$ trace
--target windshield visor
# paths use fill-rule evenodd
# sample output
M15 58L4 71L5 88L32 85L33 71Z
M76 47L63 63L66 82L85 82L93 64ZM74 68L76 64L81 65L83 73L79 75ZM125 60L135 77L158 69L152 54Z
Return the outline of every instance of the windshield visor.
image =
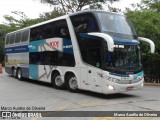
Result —
M101 30L103 32L107 32L114 33L123 34L127 35L136 36L135 30L134 30L133 26L129 20L124 16L116 14L104 12L98 12L97 15L100 22Z
M123 72L127 73L128 72L134 72L139 71L142 67L141 63L139 62L141 61L140 54L140 47L137 45L115 45L114 50L114 52L108 52L107 48L105 51L106 57L106 67L109 69L111 69L115 71Z

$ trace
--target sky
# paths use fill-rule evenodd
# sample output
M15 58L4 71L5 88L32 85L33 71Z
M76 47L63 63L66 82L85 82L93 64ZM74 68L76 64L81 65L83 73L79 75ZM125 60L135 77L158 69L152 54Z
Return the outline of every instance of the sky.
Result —
M13 11L20 11L25 13L28 17L29 18L38 18L41 13L45 12L49 12L53 10L53 7L50 6L45 4L41 4L41 3L37 1L39 0L0 0L0 24L1 24L6 22L4 18L2 17L5 15L11 15L15 17L18 17L16 16L12 13L10 12ZM126 8L124 7L131 7L131 5L129 4L136 3L140 3L140 0L120 0L120 2L116 2L112 5L115 7L119 8L123 10Z

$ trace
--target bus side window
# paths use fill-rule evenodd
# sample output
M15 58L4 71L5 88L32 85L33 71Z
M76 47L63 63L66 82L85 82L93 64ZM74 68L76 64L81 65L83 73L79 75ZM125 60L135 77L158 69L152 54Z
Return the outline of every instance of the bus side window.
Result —
M40 57L39 53L40 54L41 53L35 52L31 53L30 52L30 57L29 57L30 59L29 63L32 64L41 64Z
M103 43L103 39L99 38L100 37L92 38L88 38L83 36L81 37L80 35L79 42L80 50L82 58L82 59L84 62L99 68L103 67L102 66L102 58L101 51L104 49L101 47Z
M30 34L30 41L40 40L41 39L40 35L41 37L40 28L41 27L34 27L36 28L32 28Z
M70 36L66 20L65 19L61 20L55 21L36 27L31 29L30 41L40 40L43 39L47 39L57 37L70 39Z
M92 65L97 67L101 67L101 53L100 48L95 48L91 49L88 49L88 59L89 59L88 63Z
M44 53L43 51L44 57L44 64L46 65L50 65L50 59L51 59L50 55L50 51L45 51ZM53 57L53 59L54 59L54 58Z
M28 41L29 35L29 30L26 30L22 32L21 42L25 42Z
M66 20L58 20L60 21L56 21L55 25L56 23L56 28L58 32L57 33L58 35L56 37L64 38L71 39L70 36L67 24Z
M30 37L30 41L32 41L36 40L36 36L35 38L36 34L34 27L32 30L31 28Z
M74 27L76 33L83 33L94 32L98 32L99 30L96 20L92 14L87 13L85 14L79 15L71 16L71 20Z
M6 37L6 45L10 44L9 43L10 37L8 34Z
M15 34L11 34L9 44L13 44L15 40Z
M17 32L19 33L16 33L15 43L19 43L21 39L21 32Z

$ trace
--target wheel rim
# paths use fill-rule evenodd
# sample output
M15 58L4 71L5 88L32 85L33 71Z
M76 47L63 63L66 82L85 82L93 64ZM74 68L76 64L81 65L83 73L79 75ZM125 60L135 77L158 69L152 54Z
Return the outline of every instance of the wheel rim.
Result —
M16 77L16 69L13 69L13 76Z
M18 70L18 79L21 79L21 70Z
M58 86L62 86L63 85L63 81L60 75L58 76L56 76L55 79L55 85Z
M70 88L74 90L77 89L78 89L77 78L75 77L71 77L69 80L69 84Z

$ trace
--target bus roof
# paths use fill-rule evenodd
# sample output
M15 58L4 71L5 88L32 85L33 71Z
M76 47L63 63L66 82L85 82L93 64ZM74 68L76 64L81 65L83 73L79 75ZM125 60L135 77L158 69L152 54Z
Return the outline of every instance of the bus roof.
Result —
M32 28L45 24L50 22L62 19L64 19L69 15L64 15L62 16L49 20L39 23L38 23L34 25L29 26L15 31L8 33L7 34L7 35L10 34L20 31L21 31Z
M81 10L83 11L79 11L74 13L67 14L70 16L76 15L84 13L90 13L88 12L92 13L101 12L105 12L119 15L124 15L120 13L110 12L112 11L99 10Z
M18 32L19 31L21 31L32 28L45 24L51 22L62 19L66 19L67 17L76 15L86 13L90 13L103 12L111 13L119 15L123 15L118 13L112 12L101 10L81 10L83 11L79 11L74 13L70 13L56 18L54 18L50 20L45 21L40 23L38 23L34 25L29 26L15 31L8 33L7 34L7 35Z

